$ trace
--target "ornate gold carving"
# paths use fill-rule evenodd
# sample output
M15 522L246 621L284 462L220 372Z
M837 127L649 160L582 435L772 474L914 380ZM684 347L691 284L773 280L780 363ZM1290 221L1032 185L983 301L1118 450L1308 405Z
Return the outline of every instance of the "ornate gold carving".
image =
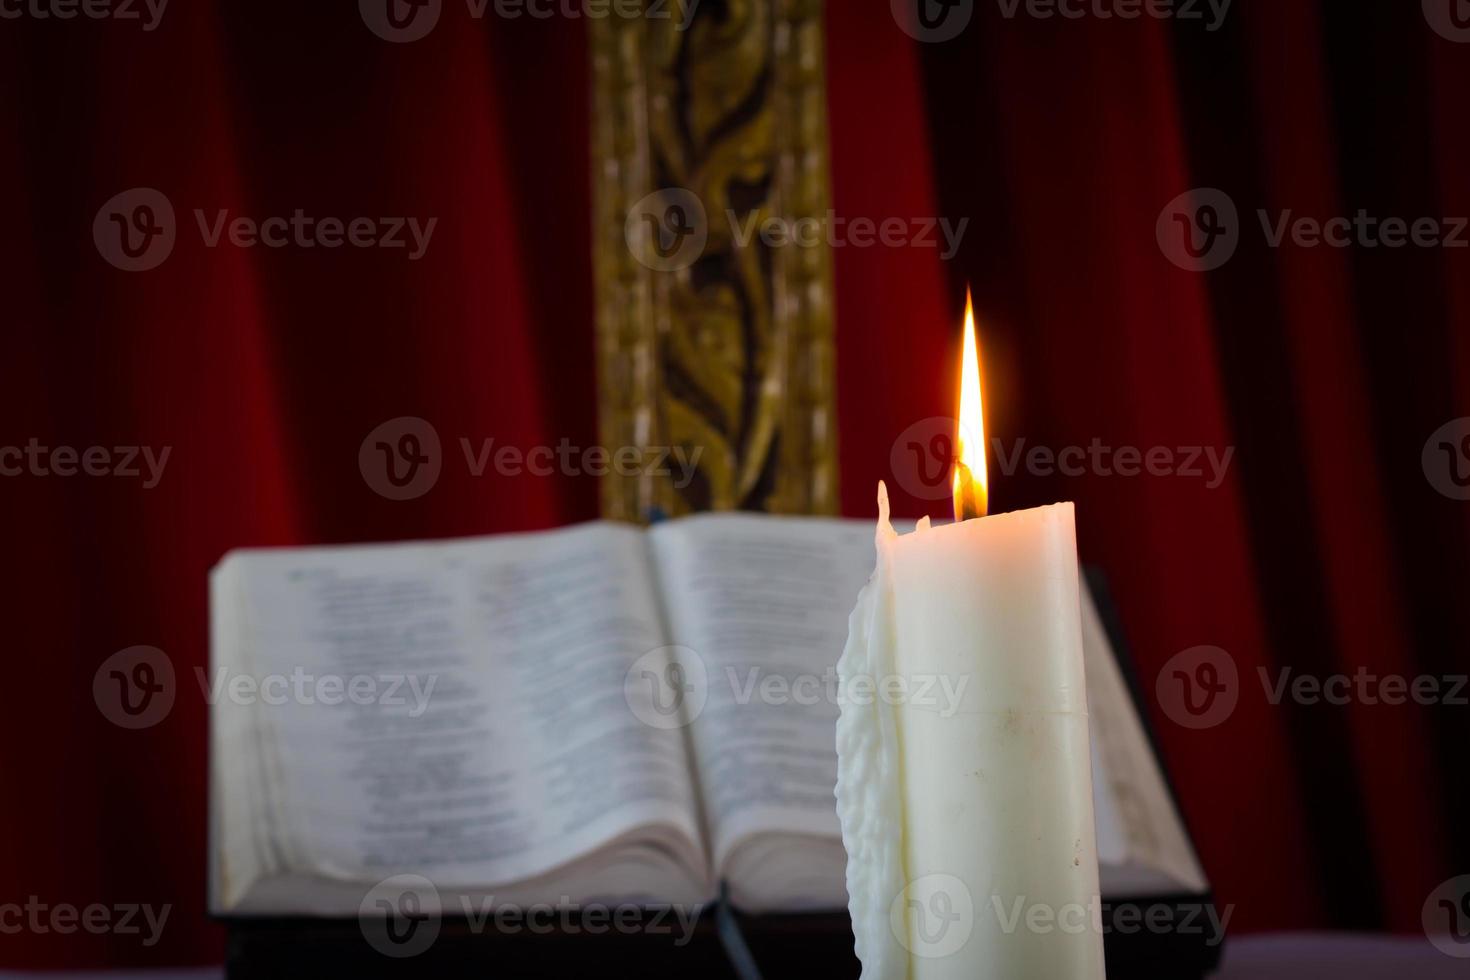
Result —
M794 513L833 513L837 506L831 250L826 241L768 245L756 232L771 218L792 229L801 218L825 221L830 203L821 0L701 0L690 17L688 0L644 4L644 18L611 16L590 20L593 72L594 267L596 279L601 438L608 448L639 447L652 464L665 446L698 455L694 479L682 487L677 466L663 474L656 465L603 478L603 514L640 522L655 507L670 515L708 509L747 509Z

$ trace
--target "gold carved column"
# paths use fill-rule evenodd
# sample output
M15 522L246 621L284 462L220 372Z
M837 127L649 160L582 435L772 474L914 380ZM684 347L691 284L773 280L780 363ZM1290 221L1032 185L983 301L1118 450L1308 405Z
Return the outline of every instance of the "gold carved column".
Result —
M701 510L743 509L790 513L835 513L837 505L832 259L828 238L830 199L822 3L811 0L644 0L642 17L612 16L590 19L593 94L592 155L600 429L603 445L644 449L645 465L604 476L601 508L608 517L642 522L655 507L670 516ZM689 480L677 465L657 466L666 449L698 462Z

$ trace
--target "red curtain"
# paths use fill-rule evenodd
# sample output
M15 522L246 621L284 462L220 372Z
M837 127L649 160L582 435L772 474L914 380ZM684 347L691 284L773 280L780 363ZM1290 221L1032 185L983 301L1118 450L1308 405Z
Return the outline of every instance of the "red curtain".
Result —
M971 219L953 261L928 248L841 247L836 263L843 510L866 518L895 437L912 422L951 411L953 341L965 283L975 286L993 436L1040 446L1235 447L1222 485L1177 477L997 475L992 500L1001 509L1076 499L1083 557L1107 570L1146 690L1174 653L1204 643L1227 649L1241 672L1240 706L1222 726L1192 732L1151 709L1208 873L1241 930L1336 925L1416 930L1423 898L1470 857L1447 832L1470 816L1454 754L1470 732L1454 709L1270 705L1256 671L1464 673L1467 511L1426 484L1418 454L1430 431L1470 410L1465 254L1266 249L1249 226L1255 207L1327 215L1369 206L1404 216L1467 213L1467 143L1456 114L1470 52L1431 33L1416 9L1353 15L1314 4L1244 5L1216 32L1154 21L1064 22L1006 18L982 4L962 38L923 46L896 29L885 5L828 5L834 208L842 217ZM170 5L155 31L130 22L23 18L0 24L0 179L6 383L0 386L0 446L169 448L161 480L25 474L1 478L10 672L1 730L0 902L172 904L162 943L143 949L134 937L24 933L0 939L0 966L79 966L217 961L222 932L204 916L206 706L195 671L207 665L207 569L231 547L488 533L592 519L598 507L594 478L473 477L459 440L526 447L596 442L585 25L574 19L476 20L454 2L423 41L389 45L366 30L354 4L250 3ZM402 249L209 246L198 222L293 215L438 220L421 259ZM1241 206L1242 248L1224 269L1192 274L1167 262L1154 237L1164 202L1195 186L1222 186ZM178 701L164 723L137 732L112 726L92 701L93 673L111 653L140 643L163 649L177 672ZM443 476L426 496L390 502L366 486L356 460L365 434L400 415L429 420L445 446ZM163 191L178 217L174 252L151 272L122 272L102 259L91 230L104 201L136 186ZM900 495L900 510L943 509Z

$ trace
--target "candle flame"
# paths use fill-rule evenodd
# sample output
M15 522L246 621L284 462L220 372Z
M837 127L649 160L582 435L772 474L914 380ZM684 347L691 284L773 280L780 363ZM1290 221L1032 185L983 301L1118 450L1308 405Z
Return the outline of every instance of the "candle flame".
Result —
M959 402L953 483L954 514L956 521L985 515L988 507L988 475L978 352L972 300L967 287Z

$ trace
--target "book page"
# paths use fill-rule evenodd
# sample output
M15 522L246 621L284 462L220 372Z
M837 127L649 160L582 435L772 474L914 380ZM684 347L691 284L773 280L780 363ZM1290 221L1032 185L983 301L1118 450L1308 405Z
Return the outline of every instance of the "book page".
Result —
M1104 895L1115 898L1175 891L1202 893L1209 887L1186 830L1176 810L1159 762L1149 741L1089 589L1082 588L1081 617L1091 728L1098 845Z
M764 833L811 835L836 846L836 868L811 868L811 874L824 876L797 888L844 904L840 831L833 798L836 778L835 724L839 712L835 666L845 643L850 612L875 563L872 522L808 518L716 514L687 518L655 526L650 530L673 642L692 650L703 669L705 696L687 698L697 710L690 727L716 868L733 878L728 863L734 850ZM751 883L732 880L732 887L750 887Z
M403 871L417 872L444 886L501 884L536 876L640 830L702 880L706 873L684 735L641 724L625 700L623 678L637 657L666 645L643 534L629 526L600 523L560 531L430 544L237 552L248 664L219 666L260 679L302 676L300 692L256 708L267 749L277 842L287 867L337 878L373 880ZM224 692L231 678L210 679Z
M844 895L840 832L834 805L836 699L827 681L844 646L851 610L874 565L873 527L870 522L746 515L703 515L658 525L650 531L673 642L688 647L703 670L703 695L690 728L717 870L728 879L743 908L780 907L792 896ZM1083 589L1082 625L1088 684L1099 855L1105 896L1119 897L1207 887L1184 826L1180 822L1090 595ZM807 877L752 899L758 881L779 875ZM836 864L822 859L822 840L837 840ZM795 849L774 838L795 834L813 838Z

